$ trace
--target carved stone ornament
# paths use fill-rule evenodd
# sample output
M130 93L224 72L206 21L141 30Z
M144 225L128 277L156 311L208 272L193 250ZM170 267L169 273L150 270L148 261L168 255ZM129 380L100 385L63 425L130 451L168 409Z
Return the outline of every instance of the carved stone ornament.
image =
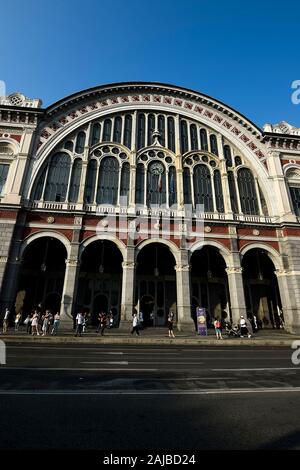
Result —
M206 233L210 233L212 230L213 229L209 226L205 226L204 230Z
M252 233L253 233L254 236L259 236L260 235L260 231L256 229L254 229Z
M53 224L55 222L55 218L53 216L49 216L48 218L47 216L47 223L49 224Z

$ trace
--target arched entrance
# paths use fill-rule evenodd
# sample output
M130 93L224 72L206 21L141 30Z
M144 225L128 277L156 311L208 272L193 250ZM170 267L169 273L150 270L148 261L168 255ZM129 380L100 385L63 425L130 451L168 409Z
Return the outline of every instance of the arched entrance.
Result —
M99 312L102 310L107 313L111 309L114 315L114 325L118 325L120 318L121 291L122 287L122 264L123 258L121 253L115 243L107 240L96 240L88 245L82 253L75 312L79 309L89 312L91 316L91 321L92 325L96 325Z
M176 275L174 267L176 263L173 255L170 250L166 245L158 243L151 243L142 248L137 257L136 284L136 291L135 296L136 308L143 313L144 321L144 326L165 326L167 320L167 316L170 309L172 309L176 315Z
M27 313L34 308L49 309L54 312L60 311L65 272L65 261L67 257L67 252L63 243L55 238L46 236L34 240L27 246L24 252L17 292L16 303L16 311L22 311Z
M277 279L273 262L265 249L257 248L253 248L246 252L242 261L245 296L248 317L256 316L258 321L258 326L268 328L279 328L281 323L279 314L282 309L280 296Z
M209 246L205 246L200 249L193 252L190 263L191 265L191 285L192 307L192 316L196 326L196 310L197 306L205 308L207 313L208 326L212 326L213 319L218 317L223 319L227 318L230 319L230 309L228 287L226 268L226 264L223 257L217 248Z

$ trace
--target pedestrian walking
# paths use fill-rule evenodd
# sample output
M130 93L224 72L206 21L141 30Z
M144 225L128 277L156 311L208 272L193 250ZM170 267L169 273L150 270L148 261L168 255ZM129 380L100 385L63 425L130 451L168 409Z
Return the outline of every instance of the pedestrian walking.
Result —
M3 334L6 334L8 330L9 324L10 311L9 308L6 308L3 321Z
M24 323L26 326L26 330L27 334L31 334L32 332L32 320L34 312L31 312L31 313L27 315L26 320L25 318Z
M133 316L132 325L132 329L131 334L133 334L135 332L138 336L140 335L139 330L138 317L137 313L134 313Z
M139 327L142 331L143 328L144 320L143 312L141 310L139 313Z
M82 334L84 321L84 317L82 313L80 312L79 312L76 317L76 330L75 337L80 336L81 338Z
M100 320L100 332L101 336L104 336L104 333L107 326L107 322L108 320L106 312L102 312Z
M60 314L61 313L57 312L54 317L54 321L52 331L51 330L51 335L56 335L58 331L60 323Z
M221 331L221 322L219 318L217 317L214 322L214 325L216 337L218 339L223 339Z
M46 336L48 331L48 326L50 319L50 312L48 311L46 311L45 315L42 316L42 336Z
M108 318L108 327L111 328L113 327L114 320L114 316L112 310L110 310Z
M246 320L243 315L241 315L239 323L240 329L240 337L248 336L250 339L251 335L247 327L247 324Z
M35 311L34 315L33 315L31 324L32 328L32 333L31 333L33 336L35 332L38 337L40 335L39 330L39 315L37 311Z
M18 312L15 318L15 332L18 332L19 328L21 322L22 314L20 311L19 314Z
M174 332L173 331L173 327L175 319L175 316L173 311L171 310L168 315L168 320L167 318L168 326L168 333L170 338L175 338Z

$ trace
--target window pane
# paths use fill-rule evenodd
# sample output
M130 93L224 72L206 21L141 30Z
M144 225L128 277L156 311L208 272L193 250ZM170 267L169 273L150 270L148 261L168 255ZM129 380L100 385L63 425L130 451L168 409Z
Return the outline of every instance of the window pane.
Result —
M69 195L69 201L72 202L77 202L79 193L80 184L82 167L82 160L80 159L76 159L73 165Z
M96 200L98 204L111 204L113 205L117 203L118 190L119 178L119 164L117 159L113 157L105 157L101 162L100 166L97 193L97 198Z
M174 120L172 117L168 117L168 148L174 152L175 152L175 129Z
M70 158L67 154L63 153L58 153L53 155L51 159L48 173L44 199L47 201L53 201L62 202L66 200L66 196L68 187L69 176L70 170Z
M4 192L4 189L8 173L9 167L9 165L1 164L0 165L0 196L3 196Z
M169 172L169 207L171 207L177 203L177 188L176 175L176 171L175 167L170 167Z
M83 132L79 132L76 141L75 152L78 154L82 154L84 150L85 143L85 139L86 137L85 132L81 131Z
M257 196L255 186L254 178L251 171L247 168L243 168L238 171L238 183L242 212L245 214L250 214L254 215L259 213Z
M130 115L126 115L125 119L125 123L124 140L124 145L128 147L129 148L131 148L131 142L132 124L132 118Z
M209 212L213 211L213 202L212 191L211 178L209 168L205 165L197 165L194 170L194 199L196 207L199 204L204 206L204 210Z
M97 162L94 158L88 163L87 174L85 193L85 202L88 203L94 203L95 188L97 172Z
M224 205L222 188L220 171L219 170L215 170L214 175L214 185L215 189L216 205L217 212L224 213Z

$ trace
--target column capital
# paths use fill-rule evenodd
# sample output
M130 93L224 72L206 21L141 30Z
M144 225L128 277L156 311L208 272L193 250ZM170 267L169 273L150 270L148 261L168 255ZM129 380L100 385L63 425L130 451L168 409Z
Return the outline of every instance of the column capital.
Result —
M70 258L68 259L66 259L65 262L67 267L71 267L80 266L80 261L78 259Z
M136 263L134 262L129 261L125 261L123 262L122 263L122 268L125 269L134 269L136 267Z
M177 264L174 268L176 272L189 272L190 270L190 265L188 264Z
M300 276L300 271L295 270L281 269L276 269L274 272L277 277L288 276Z
M235 274L242 274L243 272L243 268L241 267L237 267L231 266L229 267L228 267L224 270L226 271L228 275Z

